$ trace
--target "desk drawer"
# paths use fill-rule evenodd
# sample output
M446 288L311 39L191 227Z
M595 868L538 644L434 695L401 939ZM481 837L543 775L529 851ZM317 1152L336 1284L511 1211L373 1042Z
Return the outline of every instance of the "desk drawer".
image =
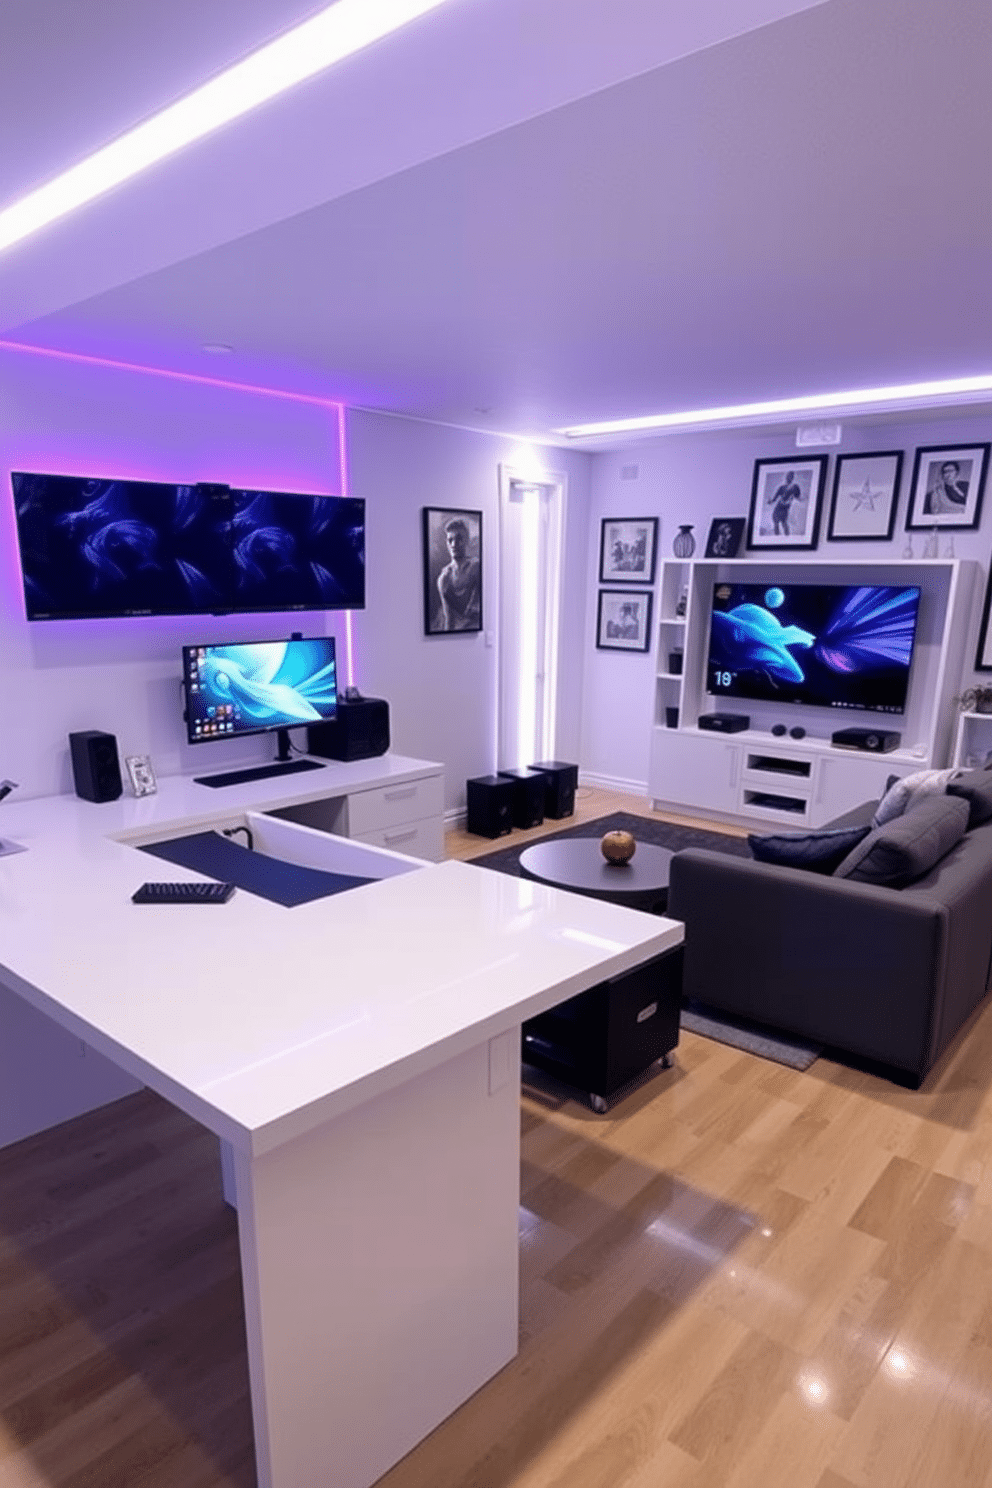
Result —
M415 822L428 818L441 819L443 814L443 789L442 776L439 774L411 781L389 784L373 789L348 794L348 836L372 840L367 834L402 824Z
M444 839L442 819L439 815L418 821L384 827L372 832L352 833L352 839L432 862L444 861Z

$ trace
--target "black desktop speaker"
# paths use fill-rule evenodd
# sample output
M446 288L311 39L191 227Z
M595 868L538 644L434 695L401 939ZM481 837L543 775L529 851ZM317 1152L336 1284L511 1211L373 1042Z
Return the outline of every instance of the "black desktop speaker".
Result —
M838 747L873 752L887 753L898 748L901 742L901 734L890 730L866 728L848 728L832 733L831 742L834 747Z
M106 802L119 798L122 793L122 781L116 739L113 734L91 730L69 733L69 740L75 791L80 798L95 802Z
M309 754L342 761L350 761L378 756L387 752L390 746L389 704L385 700L369 698L350 701L339 699L336 720L309 726L307 733Z

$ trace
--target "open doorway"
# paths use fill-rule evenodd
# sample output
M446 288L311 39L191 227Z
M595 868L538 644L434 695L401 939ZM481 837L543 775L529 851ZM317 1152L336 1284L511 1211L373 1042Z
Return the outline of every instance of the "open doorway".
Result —
M504 465L500 469L499 626L499 690L497 744L497 769L514 769L555 758L559 697L559 663L563 542L567 481L562 473L542 471L535 473Z

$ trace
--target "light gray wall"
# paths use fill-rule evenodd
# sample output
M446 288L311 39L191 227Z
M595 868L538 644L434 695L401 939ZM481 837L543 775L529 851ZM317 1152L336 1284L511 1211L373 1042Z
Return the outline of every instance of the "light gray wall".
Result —
M498 585L499 465L532 465L565 474L568 480L562 626L565 639L561 661L559 755L574 762L579 760L583 655L579 641L584 625L588 557L590 456L579 452L522 445L511 437L470 432L353 410L347 416L351 490L368 501L369 582L367 611L356 618L356 674L361 690L390 700L393 743L397 751L445 762L446 802L449 809L464 806L466 779L495 770L499 647ZM483 632L474 634L424 636L420 513L425 506L483 511Z
M698 558L704 554L710 522L716 516L747 516L755 461L766 458L801 458L811 453L829 453L818 548L809 557L876 560L902 557L909 538L916 558L921 557L926 532L906 533L904 523L916 447L983 443L992 440L992 423L987 416L934 418L845 427L841 444L826 450L796 451L795 432L771 437L753 429L661 437L593 456L586 614L581 759L586 776L646 794L655 666L653 649L645 654L595 649L600 523L605 516L659 516L659 559L672 557L672 542L680 524L693 523ZM902 449L904 459L894 538L889 542L830 542L826 538L836 454ZM964 654L960 659L963 686L970 685L992 534L992 489L986 489L979 529L953 532L954 555L979 560L983 572ZM941 530L938 553L945 557L953 533ZM801 561L804 552L792 550L781 556Z
M190 748L185 742L179 695L180 649L184 643L276 637L297 629L336 635L342 662L346 638L342 615L171 618L29 623L25 619L8 471L29 470L181 481L207 480L333 494L341 488L336 409L212 385L0 349L0 775L19 780L23 796L72 790L66 734L95 727L116 734L121 754L150 754L160 775L266 758L272 742L259 739ZM366 498L368 526L368 608L354 616L355 682L363 692L390 700L394 749L445 763L448 809L464 803L464 779L494 769L497 647L487 645L486 633L498 634L496 596L499 463L533 457L570 478L564 597L566 637L581 636L585 616L590 456L568 451L526 451L510 439L362 413L350 414L351 491ZM423 636L420 510L424 505L460 506L484 510L486 634L430 638ZM562 754L577 760L581 717L582 649L568 644L562 670Z
M101 729L116 734L121 754L149 754L161 775L204 767L206 749L186 746L180 706L180 648L185 643L280 636L300 626L300 616L212 617L34 622L25 621L9 471L20 470L178 481L212 480L333 495L339 486L337 416L334 409L197 382L0 349L0 773L19 781L23 796L72 790L66 734L72 730ZM216 766L271 754L271 742L255 739L216 747ZM306 617L312 633L324 632L324 616ZM334 634L338 616L325 629Z

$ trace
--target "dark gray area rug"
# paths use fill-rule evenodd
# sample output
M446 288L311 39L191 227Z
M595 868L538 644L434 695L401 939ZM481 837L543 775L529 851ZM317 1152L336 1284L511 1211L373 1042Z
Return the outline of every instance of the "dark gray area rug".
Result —
M638 842L656 844L674 852L690 847L699 847L743 857L751 856L746 839L739 837L642 817L629 813L613 814L544 835L516 841L514 845L493 851L471 860L475 865L518 876L520 853L534 842L571 837L601 838L607 831L628 830ZM682 1011L682 1028L797 1070L807 1070L821 1053L820 1047L797 1042L775 1031L726 1019L716 1010L696 1004Z
M746 839L706 830L687 827L621 812L524 840L470 860L476 864L509 874L518 874L519 854L535 842L571 837L601 838L607 831L628 830L638 842L654 844L675 851L690 847L708 848L744 857L751 857Z

